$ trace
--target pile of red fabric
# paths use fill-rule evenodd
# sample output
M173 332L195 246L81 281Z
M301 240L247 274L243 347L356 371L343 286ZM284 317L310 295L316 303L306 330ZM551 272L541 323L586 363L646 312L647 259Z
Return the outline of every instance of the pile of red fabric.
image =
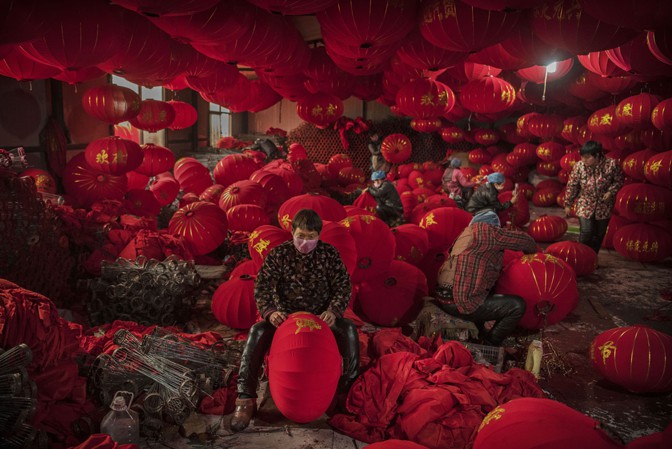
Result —
M87 440L76 446L73 446L68 449L138 449L138 446L134 444L118 444L112 440L111 436L104 434L95 434L90 436Z
M498 405L519 397L543 397L543 393L530 373L514 368L501 375L474 361L470 353L460 342L451 341L441 344L440 340L421 339L419 344L402 335L398 329L389 329L373 335L360 334L363 364L372 359L372 367L360 376L349 392L346 404L348 413L333 416L329 423L340 431L354 438L371 443L393 438L410 440L431 448L469 448L483 417Z

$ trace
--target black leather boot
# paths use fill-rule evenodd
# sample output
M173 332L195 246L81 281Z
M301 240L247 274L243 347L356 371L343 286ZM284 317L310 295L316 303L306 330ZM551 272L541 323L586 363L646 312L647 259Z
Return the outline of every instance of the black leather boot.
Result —
M237 391L239 395L243 394L250 398L257 398L256 392L260 373L264 358L271 345L276 328L271 324L264 320L253 325L249 331L248 338L241 359L237 384Z
M357 329L353 322L344 318L337 318L332 330L336 339L339 351L343 359L343 372L339 382L339 391L343 392L347 392L359 375L359 341Z

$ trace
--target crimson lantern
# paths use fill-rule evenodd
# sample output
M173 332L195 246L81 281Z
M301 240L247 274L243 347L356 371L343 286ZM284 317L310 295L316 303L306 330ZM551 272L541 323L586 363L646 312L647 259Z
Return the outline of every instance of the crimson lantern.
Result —
M642 262L654 262L661 261L672 255L672 234L665 228L646 223L635 223L622 226L613 234L613 245L617 252L627 258Z
M226 188L218 184L214 184L203 191L199 196L199 200L209 202L214 204L218 204L222 194L225 189Z
M525 313L519 325L527 329L538 329L559 322L572 312L577 305L579 297L574 270L564 261L549 254L538 253L523 256L519 259L508 264L504 269L495 287L496 293L517 295L522 297L527 305Z
M297 115L305 121L315 125L319 128L325 128L338 119L343 113L343 103L341 99L334 95L324 93L320 93L310 94L304 97L297 102Z
M410 157L412 149L411 143L407 136L403 134L395 133L396 134L391 134L385 137L381 145L381 152L385 160L393 164L397 164L405 162Z
M590 355L594 367L608 380L629 390L636 393L665 392L672 391L672 365L668 362L672 356L672 336L641 325L635 325L607 330L596 337L591 344Z
M582 276L590 274L597 268L597 254L588 246L579 242L567 241L550 244L546 249L546 253L553 255L558 258L563 260L569 264L574 270L577 276Z
M179 183L181 188L185 192L190 192L199 195L203 193L209 187L213 186L213 182L207 167L194 158L188 157L178 159L174 166L174 176ZM210 201L205 199L203 201Z
M358 215L345 217L341 222L348 230L355 241L358 257L357 268L351 278L354 283L372 279L379 275L387 269L395 254L396 248L396 242L388 226L381 220L375 217L368 215Z
M130 89L112 84L94 87L87 90L82 97L82 104L85 112L90 115L106 123L115 124L135 118L140 112L141 108L141 101L139 95Z
M248 251L255 265L256 271L260 269L266 257L271 250L277 246L287 241L292 240L292 233L271 225L262 225L253 231L248 238Z
M646 162L643 171L645 179L657 185L668 189L672 189L672 150L652 155ZM672 204L667 203L669 209Z
M615 208L619 215L625 218L636 221L644 221L648 222L667 218L669 216L670 206L672 203L672 193L668 190L654 185L639 183L634 183L623 186L617 194Z
M540 143L540 145L536 148L536 153L540 160L547 162L559 161L565 153L565 146L557 142L551 141Z
M430 245L430 248L447 248L451 246L457 237L469 224L472 218L471 214L463 210L456 207L441 207L430 211L420 219L419 226L427 231Z
M133 118L128 121L136 128L151 132L155 132L169 127L175 118L175 111L169 103L161 101L148 99L141 102L141 108L139 113Z
M257 170L251 175L249 179L258 183L263 187L267 194L269 208L276 212L282 203L288 199L290 195L287 186L284 181L279 175L263 170Z
M307 312L298 312L292 314L279 326L274 335L268 357L268 369L269 385L274 402L284 416L299 423L305 423L319 418L328 408L334 396L341 373L342 361L334 335L327 324L319 318Z
M242 275L238 277L233 277L228 281L221 284L213 294L211 308L216 319L221 323L234 329L249 329L257 320L258 314L254 297L254 284L255 276L247 275Z
M173 109L175 113L175 117L168 127L172 130L181 130L190 127L196 123L198 116L196 109L191 105L181 101L172 100L167 102Z
M417 266L422 260L429 249L429 238L426 230L417 225L409 223L398 226L391 230L394 236L396 243L396 250L395 259L407 262Z
M256 182L247 180L242 180L229 185L223 192L219 201L219 206L222 210L227 211L232 207L243 204L254 204L260 206L261 208L265 208L267 203L267 196L266 192L261 185Z
M155 196L152 191L141 189L133 189L127 191L125 195L124 206L131 214L138 216L158 216L161 210L161 205Z
M33 179L38 192L43 192L48 193L55 194L57 189L56 182L51 174L47 171L40 169L33 168L29 168L20 173L20 177L29 177Z
M465 137L465 131L458 127L452 126L454 127L446 127L441 129L441 135L442 139L448 143L458 143L463 141Z
M494 113L504 111L513 106L516 98L516 93L513 86L503 79L492 76L482 78L471 81L463 87L460 93L460 100L462 105L467 109L473 112L488 113Z
M138 144L132 141L114 136L97 139L88 144L84 154L87 162L91 167L100 172L111 174L117 176L122 175L139 167L143 161L143 152Z
M626 98L617 105L615 112L616 119L620 122L622 126L632 129L637 129L650 128L652 124L652 113L654 109L660 102L662 98L645 92Z
M672 98L668 98L658 103L654 108L651 113L651 119L652 123L657 129L661 130L668 130L672 129Z
M579 140L578 132L580 127L586 124L586 117L578 116L576 117L571 117L563 121L563 129L561 132L561 136L566 140L574 144L578 144Z
M480 165L489 163L491 161L492 157L487 151L482 148L478 148L471 150L468 154L468 158L470 163Z
M252 158L238 154L234 154L225 157L220 160L213 171L213 175L216 183L227 187L235 182L248 179L254 172L260 168L258 164Z
M519 185L519 193L522 193L518 198L516 203L511 205L511 207L498 211L498 215L503 226L509 223L516 227L521 228L529 222L530 218L530 210L528 201L524 191L521 185ZM502 203L512 200L513 190L503 192L498 195L498 200Z
M178 209L170 220L168 229L170 233L182 236L193 255L204 255L214 250L226 240L228 229L228 225L225 212L215 205L211 203L197 201Z
M323 225L320 235L320 240L333 246L337 249L347 270L350 275L354 274L357 264L357 250L354 238L348 231L346 227L339 223L327 221Z
M66 192L76 199L77 203L84 205L89 205L95 201L104 199L109 200L121 200L127 189L127 180L126 176L115 176L98 172L86 163L84 152L73 157L66 165L64 169L62 182Z
M278 220L281 227L287 231L291 231L293 218L300 209L312 209L319 215L322 220L329 221L339 221L345 218L347 214L341 204L333 198L314 193L305 194L293 197L284 202L279 209L278 214Z
M452 90L445 84L429 79L417 79L403 85L396 94L396 105L403 114L416 118L425 119L437 118L446 114L452 109L455 104L455 96Z
M254 204L241 204L230 207L226 210L227 220L229 225L229 229L233 231L245 232L250 233L260 226L270 224L270 218L264 209L258 205Z
M500 133L496 130L483 128L480 128L473 130L472 135L473 138L478 144L486 146L490 146L494 145L499 142L500 138Z
M556 205L556 198L558 194L559 190L554 188L543 188L541 189L537 188L533 194L532 199L533 204L538 207L550 207ZM534 221L530 226L536 226ZM537 232L536 230L533 232Z
M568 228L566 220L559 216L547 215L542 215L531 223L528 229L528 233L538 242L553 242L559 240L564 235Z
M169 149L165 147L150 143L141 146L143 156L142 163L134 170L147 176L154 176L172 169L175 163L175 158L173 152Z
M562 131L564 127L563 120L561 116L546 114L539 114L529 117L527 125L527 130L533 135L545 140L550 140L559 135Z
M150 185L149 189L154 195L157 200L162 207L172 203L176 198L180 189L179 183L173 178L166 177L158 179Z

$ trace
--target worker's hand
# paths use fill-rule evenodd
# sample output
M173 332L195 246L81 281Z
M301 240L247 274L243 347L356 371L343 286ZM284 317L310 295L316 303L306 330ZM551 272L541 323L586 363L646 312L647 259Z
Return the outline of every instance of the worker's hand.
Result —
M566 216L568 216L569 218L571 211L571 207L565 207L564 209Z
M271 314L269 318L270 323L276 327L278 327L287 319L287 315L286 314L282 312L276 311Z
M511 202L512 204L516 204L518 200L518 192L516 191L514 191L512 195Z
M603 201L607 201L611 198L611 194L612 193L608 192L604 194L602 198Z
M333 312L329 311L325 311L320 315L320 319L321 319L331 328L334 324L336 319L336 315Z

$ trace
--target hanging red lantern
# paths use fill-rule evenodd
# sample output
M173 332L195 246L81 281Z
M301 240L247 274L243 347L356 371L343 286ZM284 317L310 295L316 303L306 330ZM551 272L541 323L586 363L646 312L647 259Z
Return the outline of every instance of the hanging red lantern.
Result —
M472 135L473 139L480 145L489 146L495 145L501 139L499 134L496 130L481 128L473 130Z
M658 96L646 93L640 93L640 94L629 97L621 101L617 106L615 110L615 116L622 126L634 129L651 128L652 112L661 100Z
M561 132L561 136L566 140L577 145L579 136L578 135L579 128L586 123L586 117L578 116L569 118L563 121L563 128Z
M464 140L465 134L464 130L460 128L452 126L454 127L445 127L441 129L441 135L442 139L448 143L452 144L461 142Z
M375 217L367 215L358 215L344 218L340 223L346 227L355 241L358 257L357 268L351 278L353 283L357 283L366 280L373 279L387 269L395 254L395 240L388 226L381 220Z
M146 188L150 181L150 177L136 172L135 171L131 171L126 173L128 189L142 189Z
M517 70L525 67L529 65L529 62L521 58L515 56L508 51L500 44L496 44L485 48L476 53L469 55L469 61L492 66L506 70Z
M230 230L234 231L251 233L260 226L270 224L270 218L263 208L256 204L240 204L229 207L226 211L228 225Z
M645 177L649 182L668 189L672 189L672 150L652 155L645 163L643 171ZM667 202L668 207L672 207L671 203Z
M562 449L569 447L587 447L603 449L617 449L623 446L613 441L602 429L599 422L559 402L543 398L517 398L495 408L485 416L479 428L473 444L473 449L484 449L494 447L501 449L535 448ZM567 428L571 428L572 432L567 432Z
M455 52L438 47L432 44L425 39L418 33L417 32L404 39L404 43L397 52L399 59L406 64L418 69L434 72L453 66L465 60L468 54L463 52Z
M150 143L141 146L143 157L142 162L135 170L135 171L148 176L153 176L167 171L171 169L175 163L175 158L172 151L165 147Z
M461 209L454 207L440 207L429 212L420 220L419 226L427 231L430 245L430 248L447 248L451 246L457 237L469 224L472 218L471 214Z
M593 133L598 135L611 136L618 134L623 128L623 127L620 121L616 119L616 105L605 107L594 112L589 118L587 124L589 130Z
M652 185L640 183L635 183L623 186L617 194L615 208L619 215L630 220L649 222L666 218L669 214L670 206L672 203L672 192L664 188Z
M429 133L437 131L441 128L442 122L439 118L435 118L433 119L413 119L410 124L411 128L416 131L421 132Z
M477 148L472 150L468 153L468 158L470 163L480 165L489 163L493 157L489 153L482 148Z
M573 58L555 62L556 66L552 72L547 65L535 65L518 70L515 72L517 76L524 80L537 84L544 84L548 82L552 82L562 78L569 73L573 66Z
M613 239L613 246L620 254L627 258L641 262L656 262L661 261L672 255L672 236L667 230L657 226L645 223L635 223L620 227L614 234Z
M151 184L149 189L153 194L161 207L171 204L176 198L180 189L179 183L174 178L162 178Z
M579 297L574 270L565 262L549 254L538 253L524 256L505 266L495 287L495 292L502 294L512 294L520 296L524 299L527 305L525 313L519 324L522 328L531 329L538 329L559 322L572 312L577 305Z
M281 244L292 239L291 233L275 226L267 225L262 225L253 231L250 235L248 241L248 251L255 265L257 272L262 266L266 256L272 249Z
M395 133L397 134L391 134L385 137L381 145L381 153L385 160L393 164L397 164L402 163L410 158L412 150L412 146L408 137L403 134Z
M306 194L292 197L283 203L280 207L278 213L278 221L281 227L290 232L292 228L292 221L296 213L302 209L312 209L325 221L339 221L345 218L347 215L342 205L332 198L315 193Z
M62 72L59 68L41 63L30 57L23 52L17 47L8 47L12 48L4 55L0 49L0 75L6 76L21 81L29 81L50 78L57 75Z
M636 393L667 392L672 390L672 367L669 362L672 351L672 336L641 325L610 329L600 334L591 343L590 354L593 365L601 375L608 380L629 390Z
M446 85L442 83L428 79L417 79L406 84L397 92L396 99L396 104L400 111L408 116L425 119L437 118L449 112L453 107L455 103L455 96L451 89Z
M640 150L627 156L623 161L622 168L625 175L633 179L644 182L645 178L644 168L646 163L652 156L656 155L656 152L650 149Z
M237 277L233 277L228 281L221 284L213 294L211 306L212 311L216 319L221 323L233 329L249 329L257 320L258 314L254 297L254 283L256 276L246 275L242 275Z
M559 161L565 154L565 146L557 142L552 141L548 141L540 144L536 149L536 155L543 161L548 162Z
M559 240L566 232L568 228L566 220L562 217L549 215L542 215L531 223L528 229L528 233L538 242L553 242ZM556 199L554 195L552 199Z
M597 267L597 254L588 246L579 242L565 241L550 244L547 248L545 252L565 261L574 269L576 276L583 276L593 273Z
M312 0L308 1L286 0L250 0L250 2L259 7L265 9L274 14L289 15L308 15L316 13L332 6L337 0Z
M254 172L260 168L258 164L252 158L242 155L234 154L225 157L220 160L213 171L213 175L216 183L227 187L235 182L248 179Z
M603 77L587 71L585 74L586 81L597 88L612 95L617 95L634 87L639 83L635 78L629 75L622 75L607 77Z
M588 70L600 76L604 77L617 75L621 75L623 74L622 70L611 61L605 51L596 51L583 55L581 54L577 55L580 64Z
M669 98L662 101L655 106L651 113L651 121L654 126L659 130L668 130L672 129L672 98Z
M315 125L319 128L325 128L338 119L343 113L343 104L341 99L333 95L323 93L309 94L297 102L297 113L299 117L305 121Z
M261 185L253 181L246 180L242 180L229 185L222 193L220 197L219 206L223 211L228 211L231 207L243 204L254 204L260 206L262 209L266 207L267 201L266 192Z
M143 152L140 145L132 141L114 136L97 139L88 144L85 153L85 158L88 164L96 170L103 173L108 173L117 176L122 175L139 167L143 160Z
M152 0L119 0L114 3L131 10L149 17L158 17L175 15L177 16L194 14L209 9L218 3L217 0L180 0L176 1Z
M169 222L168 231L172 234L178 235L183 238L192 254L197 255L204 255L214 250L226 240L228 229L228 225L225 212L215 205L207 202L194 202L177 210Z
M69 161L64 169L62 181L66 193L72 196L81 205L87 206L96 201L104 199L109 200L121 200L127 189L127 178L124 176L115 176L98 172L89 166L86 162L84 153L79 153Z
M375 278L362 282L359 287L357 298L358 304L369 321L379 326L397 327L406 325L417 318L423 304L423 297L428 295L427 279L423 272L409 263L397 260L393 260L386 271Z
M455 0L432 0L422 3L421 12L420 32L424 38L436 46L453 51L466 52L473 52L497 43L509 36L519 22L520 12L514 12L508 13L496 11L488 11Z
M134 127L151 132L155 132L169 127L175 118L175 112L171 105L166 102L148 99L141 102L141 108L139 113L134 117L128 120Z
M299 423L310 422L320 417L328 408L335 394L341 373L342 360L335 338L328 325L318 317L306 312L298 312L292 314L279 326L274 335L268 358L268 375L271 394L278 409L285 417Z
M395 239L396 245L396 250L395 259L407 262L413 265L418 266L429 249L429 238L426 230L417 225L408 223L398 226L391 230Z
M500 78L492 76L482 78L470 81L460 90L460 103L467 109L473 112L490 113L500 112L508 109L512 107L516 98L516 92L512 85Z
M140 112L141 108L141 101L139 95L135 92L128 88L119 86L112 84L94 87L87 90L82 97L82 104L85 112L90 115L98 119L107 123L115 124L135 118Z
M602 98L606 96L606 92L600 89L588 80L586 72L582 73L577 75L569 84L567 88L568 92L575 97L588 101L594 101Z
M529 117L526 128L531 134L544 140L551 140L560 134L564 128L563 119L561 116L546 114L539 114Z
M33 168L29 168L21 172L19 176L22 177L28 177L32 178L35 184L36 188L38 192L42 192L54 194L56 193L56 182L52 175L47 171L40 169Z
M180 101L172 100L167 102L173 109L175 113L175 117L168 127L172 130L179 130L188 128L194 125L198 118L198 114L195 108L190 104Z
M648 76L669 76L672 72L672 67L656 58L651 52L647 44L647 32L638 34L633 39L618 46L612 44L610 49L606 50L607 55L612 62L624 71L633 74L638 74Z

